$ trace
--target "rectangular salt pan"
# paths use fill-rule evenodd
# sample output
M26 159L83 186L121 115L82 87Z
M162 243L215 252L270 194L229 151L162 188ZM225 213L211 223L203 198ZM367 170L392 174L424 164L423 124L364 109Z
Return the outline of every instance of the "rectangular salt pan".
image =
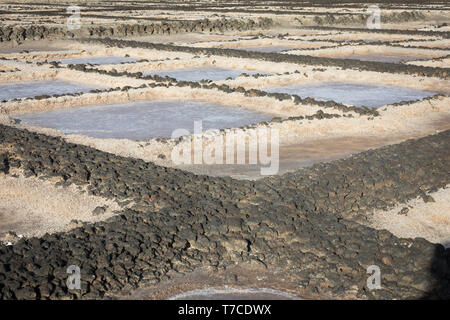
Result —
M63 81L53 80L48 81L39 81L16 83L0 84L0 101L18 98L34 97L42 95L65 94L79 93L83 92L87 92L97 88L79 84Z
M354 54L352 55L343 57L341 58L348 59L352 59L366 61L386 62L393 63L398 63L411 61L418 60L424 60L428 59L423 56L406 55L398 54ZM336 57L339 58L341 57Z
M20 119L30 124L53 128L62 131L67 134L80 134L98 138L124 138L134 140L146 140L159 137L170 138L174 130L181 128L193 133L194 120L202 120L203 130L237 127L272 119L273 115L258 112L242 108L221 105L207 102L161 100L159 101L144 101L121 104L85 107L24 115L20 116Z
M157 75L163 77L167 76L176 79L180 81L192 81L211 80L213 81L224 80L230 77L235 78L239 76L243 73L250 75L258 74L255 72L245 70L229 69L214 67L198 67L196 68L186 68L175 70L165 70L149 72L145 72L144 75Z
M60 62L63 64L86 64L99 65L112 64L129 63L138 61L137 59L128 57L117 57L111 56L113 57L97 57L75 58L70 58L58 60L54 60Z
M287 46L279 46L274 45L270 46L255 46L237 47L236 49L248 51L260 52L267 53L277 53L288 50L292 50L295 49L295 48Z
M321 101L327 101L332 100L336 102L353 105L359 107L364 106L372 108L394 103L417 100L437 94L435 92L388 86L372 85L348 83L336 82L324 82L326 83L299 85L292 85L267 89L266 92L272 92L294 94L298 95L303 98L309 97Z

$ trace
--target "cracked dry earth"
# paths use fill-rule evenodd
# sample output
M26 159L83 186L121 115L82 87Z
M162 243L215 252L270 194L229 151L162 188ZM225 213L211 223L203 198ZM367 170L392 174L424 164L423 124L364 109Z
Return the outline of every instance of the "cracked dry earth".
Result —
M65 1L47 11L37 9L41 3L21 0L0 8L0 87L0 137L0 299L164 299L185 296L186 292L248 293L306 299L450 299L450 113L448 5L438 2L407 4L383 2L383 29L366 29L365 4L340 4L326 0L316 3L283 0L275 2L208 2L134 3L108 2L84 3L82 29L67 30ZM173 148L191 142L191 134L184 139L158 138L143 140L97 138L86 134L69 134L54 127L28 123L22 116L53 112L75 112L83 107L168 100L212 103L264 113L272 120L209 132L205 147L230 133L246 135L262 128L280 130L280 174L261 178L257 169L243 166L237 172L220 166L178 167L169 160ZM309 96L271 91L274 87L320 84L326 82L347 82L348 86L363 84L424 92L429 95L403 99L375 108ZM162 70L235 70L233 75L216 81L163 77ZM68 290L66 283L70 264L81 267L81 290ZM380 266L381 290L367 288L368 266Z

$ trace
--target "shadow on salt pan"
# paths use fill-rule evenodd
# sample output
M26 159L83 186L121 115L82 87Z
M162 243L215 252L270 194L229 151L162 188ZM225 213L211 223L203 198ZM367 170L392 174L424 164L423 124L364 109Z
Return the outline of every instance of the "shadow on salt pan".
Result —
M58 60L53 60L59 62L63 64L84 64L101 65L112 64L129 63L138 61L137 59L128 57L117 57L111 56L113 57L97 57L75 58L70 58Z
M197 67L195 68L186 68L174 70L166 70L147 72L143 73L145 76L152 75L157 75L163 77L167 76L176 79L180 81L193 81L210 80L215 81L220 80L224 80L230 77L235 78L239 76L243 73L250 75L252 75L259 73L246 70L228 69L216 67Z
M301 298L289 293L267 288L251 288L247 289L212 289L194 290L186 292L170 297L169 300L301 300Z
M389 104L396 103L403 101L412 101L435 95L438 92L411 89L389 86L371 85L337 82L324 82L324 83L300 85L291 85L266 89L266 92L296 94L303 98L309 97L317 100L324 101L332 100L336 102L353 105L357 107L365 106L373 108Z
M23 115L18 118L30 124L53 128L68 134L80 134L98 138L121 138L135 140L146 140L159 137L170 138L174 129L185 129L192 133L194 128L194 120L202 120L202 130L236 127L269 120L274 116L238 107L227 106L206 102L188 101L160 100L158 101L143 101L121 104L84 107Z
M24 82L16 83L0 84L0 101L18 98L23 98L34 97L42 95L64 94L68 94L86 92L93 90L97 88L74 83L62 81L54 80L48 81L42 81Z

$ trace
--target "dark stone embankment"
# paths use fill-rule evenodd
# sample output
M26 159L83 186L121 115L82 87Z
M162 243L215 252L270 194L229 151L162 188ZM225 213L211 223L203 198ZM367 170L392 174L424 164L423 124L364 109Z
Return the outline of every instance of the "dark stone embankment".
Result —
M272 18L259 18L257 19L223 19L207 20L209 19L197 20L164 21L138 24L134 23L113 25L84 27L78 30L70 30L64 26L48 26L42 25L20 26L6 26L0 27L0 42L32 40L51 39L68 39L84 37L120 37L143 36L158 34L172 34L188 32L212 32L241 31L270 28L273 24Z
M174 169L162 167L136 159L120 157L84 146L67 143L61 139L0 125L1 164L4 172L16 168L23 169L26 175L61 178L60 185L77 184L87 186L90 193L116 199L123 202L133 201L134 205L106 221L80 227L69 232L19 240L14 246L0 246L0 295L2 299L87 298L100 298L106 293L157 282L165 278L168 271L188 272L202 266L222 269L237 263L283 271L286 280L297 285L299 293L315 297L392 298L450 298L450 250L422 239L399 239L388 232L371 229L358 223L371 209L382 209L444 186L450 182L450 131L358 154L347 159L318 165L281 176L268 177L257 182L200 176ZM81 266L82 290L67 292L65 271L69 265ZM366 288L366 270L369 265L378 265L382 273L382 289L370 291Z

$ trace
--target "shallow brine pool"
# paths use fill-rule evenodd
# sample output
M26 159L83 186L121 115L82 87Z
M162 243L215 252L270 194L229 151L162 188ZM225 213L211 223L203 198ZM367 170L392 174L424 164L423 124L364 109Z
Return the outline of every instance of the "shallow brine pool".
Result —
M186 68L174 70L163 70L159 71L145 72L144 75L158 75L162 77L168 76L176 79L180 81L193 81L210 80L215 81L220 80L224 80L230 77L235 78L239 76L243 73L250 75L252 75L259 73L246 70L229 69L216 67L197 67L195 68Z
M49 81L38 81L14 83L0 84L0 101L18 98L34 97L42 95L65 94L77 93L86 92L97 88L75 83L63 81L55 80L51 80Z
M238 107L226 106L208 102L188 101L158 100L160 101L144 101L121 104L84 107L47 112L22 115L20 119L30 124L53 128L68 134L79 134L99 138L124 138L134 140L146 140L159 137L170 138L175 129L186 129L192 134L194 130L194 120L202 120L202 130L237 127L259 122L270 120L274 115L254 111Z
M268 46L255 46L237 47L236 49L248 51L260 52L267 53L276 53L288 50L296 49L295 48L287 46L280 46L274 45L270 45Z
M386 62L393 63L398 63L411 61L418 60L426 60L427 58L423 56L417 55L390 54L365 53L367 54L354 54L347 56L341 58L350 59L351 59L367 61Z
M364 106L372 108L403 101L411 101L434 95L436 92L388 86L359 84L336 82L323 82L325 83L310 84L291 85L266 89L267 92L273 92L295 94L303 98L310 97L322 101L332 100L336 102L353 105L359 107Z
M105 57L97 57L75 58L70 58L58 60L54 60L60 62L63 64L84 64L101 65L112 64L129 63L138 61L137 59L129 57L122 57L109 56Z

